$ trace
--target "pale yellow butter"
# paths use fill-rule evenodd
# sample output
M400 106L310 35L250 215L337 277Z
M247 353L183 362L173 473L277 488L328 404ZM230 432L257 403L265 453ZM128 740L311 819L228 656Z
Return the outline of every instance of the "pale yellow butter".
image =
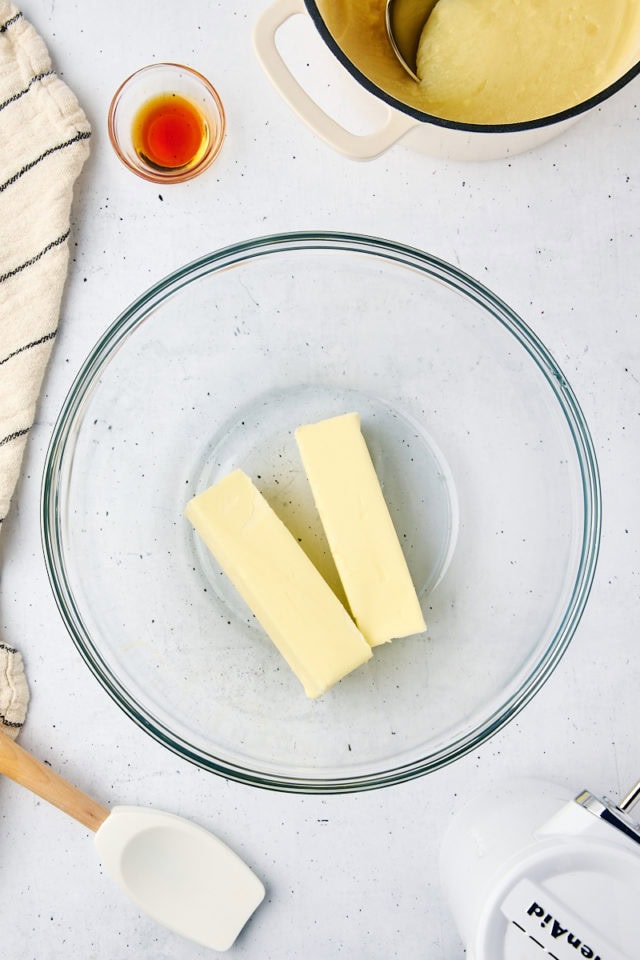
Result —
M624 54L634 19L637 32L637 15L627 0L457 0L439 0L423 31L418 52L417 71L421 81L421 92L434 114L479 124L508 123L548 116L576 105L603 89L623 72Z
M323 579L297 542L248 477L240 470L236 470L187 503L185 514L301 682L308 697L315 699L346 675L371 657L371 650L345 609Z
M372 646L400 637L423 632L426 627L414 585L370 456L360 428L360 417L356 412L299 427L295 435L313 495L352 614L362 634Z

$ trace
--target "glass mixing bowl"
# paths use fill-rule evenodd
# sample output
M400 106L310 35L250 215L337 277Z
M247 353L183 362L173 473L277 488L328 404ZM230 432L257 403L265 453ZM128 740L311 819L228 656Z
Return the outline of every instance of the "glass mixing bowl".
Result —
M599 541L600 507L598 472L588 428L566 379L535 333L494 294L456 268L423 252L379 239L330 233L301 233L262 238L222 249L178 270L143 294L107 330L80 370L54 427L43 478L42 529L47 568L62 618L86 663L117 704L149 734L185 759L237 781L285 791L332 793L381 787L433 771L476 748L517 714L550 675L577 628L593 578ZM357 411L424 609L429 632L375 648L373 659L312 702L182 515L187 499L238 466L250 475L333 586L339 588L293 441L297 425L350 410Z

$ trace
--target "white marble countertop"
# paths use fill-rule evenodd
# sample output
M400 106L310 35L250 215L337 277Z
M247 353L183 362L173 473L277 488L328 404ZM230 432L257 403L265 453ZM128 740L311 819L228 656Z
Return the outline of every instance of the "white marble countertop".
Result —
M458 960L465 953L439 888L437 857L443 830L461 805L491 784L517 774L546 777L572 789L619 796L640 776L636 700L640 683L635 616L640 594L640 339L638 314L640 299L640 110L637 81L544 148L510 160L473 164L444 162L397 147L377 161L360 165L336 154L304 128L268 83L251 50L251 26L262 4L256 0L135 3L68 0L25 0L23 11L46 39L56 66L80 99L94 128L92 154L76 191L72 232L73 258L62 309L61 327L5 537L0 611L3 638L19 647L26 661L32 698L22 743L87 792L108 803L145 803L180 812L215 831L249 861L267 885L267 898L230 952L230 957L280 960L337 958ZM365 794L318 798L263 792L204 772L168 752L125 717L88 672L62 624L49 588L40 544L39 501L43 462L53 423L76 371L101 332L136 295L179 265L231 242L277 231L331 229L377 235L420 247L457 265L486 284L520 313L550 348L573 387L593 433L602 479L604 512L600 563L587 609L567 654L535 700L510 724L476 752L437 773L402 786ZM4 957L19 958L198 958L209 954L147 920L117 891L99 867L89 832L9 781L0 782L0 936ZM155 59L184 62L202 71L217 86L228 112L228 138L213 169L189 184L161 189L134 177L115 159L106 134L106 113L112 93L126 74Z

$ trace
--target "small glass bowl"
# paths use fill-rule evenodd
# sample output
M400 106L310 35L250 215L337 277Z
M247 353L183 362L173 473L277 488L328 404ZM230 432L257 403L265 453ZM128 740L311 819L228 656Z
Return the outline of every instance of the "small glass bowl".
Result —
M194 178L209 167L220 151L225 136L226 122L223 104L216 90L206 78L191 68L175 63L155 63L142 68L127 78L116 91L110 105L108 116L108 131L111 142L117 155L127 168L142 178L157 183L179 183ZM204 152L195 163L172 168L164 168L153 165L137 152L133 141L132 132L136 116L145 103L162 94L176 94L191 102L201 115L208 133L209 141Z

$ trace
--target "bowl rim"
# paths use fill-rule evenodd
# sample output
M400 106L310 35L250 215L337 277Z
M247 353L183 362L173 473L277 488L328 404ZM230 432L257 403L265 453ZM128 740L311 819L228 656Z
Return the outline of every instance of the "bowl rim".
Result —
M301 231L268 235L222 247L178 268L149 287L110 324L92 348L72 382L52 430L43 467L40 503L41 540L48 577L59 613L81 657L110 697L140 728L177 755L206 770L238 782L282 792L305 794L334 794L359 792L406 782L443 767L481 746L516 716L528 704L552 674L573 637L586 606L596 570L600 541L602 507L599 472L594 445L583 412L565 376L537 334L503 301L482 284L453 264L416 248L378 237L329 231ZM142 708L128 691L110 675L106 663L87 632L66 577L59 483L67 455L80 428L85 401L97 384L97 376L131 331L152 310L180 288L207 275L256 258L301 250L323 250L363 254L412 267L476 301L512 334L540 370L560 405L572 438L580 474L582 498L582 542L572 592L552 640L518 688L476 727L428 755L371 774L319 778L263 773L199 751Z
M348 71L367 91L397 110L420 121L449 129L470 132L495 134L532 130L577 119L583 114L607 100L624 87L640 73L640 59L622 75L602 90L576 105L553 114L531 120L497 124L477 124L452 120L423 111L398 99L379 86L359 69L346 55L329 30L318 7L317 0L303 0L306 10L322 38L333 54Z

